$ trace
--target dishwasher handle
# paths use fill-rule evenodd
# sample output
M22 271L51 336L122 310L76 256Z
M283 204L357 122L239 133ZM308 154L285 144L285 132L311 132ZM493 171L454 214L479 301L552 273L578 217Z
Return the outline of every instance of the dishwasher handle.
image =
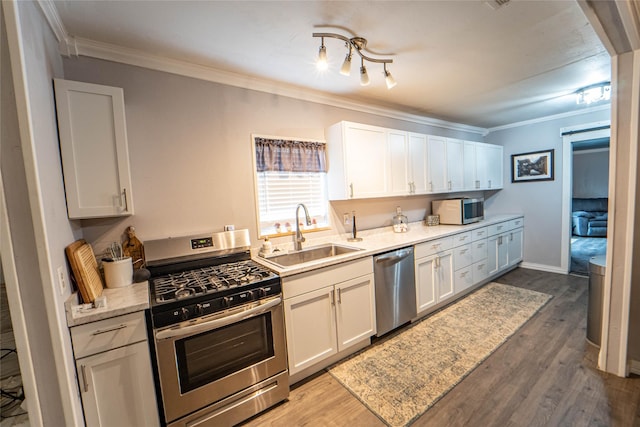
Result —
M375 262L378 263L388 262L391 263L396 263L412 254L412 248L407 248L407 249L396 251L388 254L375 257Z

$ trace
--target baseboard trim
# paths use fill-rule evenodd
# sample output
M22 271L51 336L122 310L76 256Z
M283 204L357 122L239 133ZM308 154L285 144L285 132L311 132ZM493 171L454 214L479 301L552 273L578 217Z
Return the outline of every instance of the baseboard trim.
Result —
M519 267L523 268L537 270L561 274L567 274L569 273L560 267L534 263L522 262Z
M634 360L630 360L629 367L630 374L631 373L636 375L640 375L640 361Z

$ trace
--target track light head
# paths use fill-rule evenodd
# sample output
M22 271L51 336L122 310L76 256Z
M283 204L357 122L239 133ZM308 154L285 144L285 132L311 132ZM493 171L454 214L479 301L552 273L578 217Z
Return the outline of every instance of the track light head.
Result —
M318 69L322 71L326 70L328 67L327 55L326 48L324 44L324 38L322 38L321 45L319 49L318 57L317 62L316 64Z
M370 80L365 66L362 63L360 70L360 82L361 86L366 86L370 84Z
M351 75L350 74L351 63L352 57L352 49L350 45L349 48L349 52L348 52L342 65L340 70L340 74L347 76Z
M388 89L391 89L396 86L397 82L396 81L391 74L386 68L386 62L384 65L384 71L385 81Z

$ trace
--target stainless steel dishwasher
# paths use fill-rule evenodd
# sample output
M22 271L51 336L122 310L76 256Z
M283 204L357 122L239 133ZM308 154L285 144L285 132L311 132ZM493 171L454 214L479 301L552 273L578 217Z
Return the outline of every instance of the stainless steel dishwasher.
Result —
M414 251L412 246L377 255L374 259L374 266L375 284L377 335L378 337L415 318L417 313L416 302L414 263Z

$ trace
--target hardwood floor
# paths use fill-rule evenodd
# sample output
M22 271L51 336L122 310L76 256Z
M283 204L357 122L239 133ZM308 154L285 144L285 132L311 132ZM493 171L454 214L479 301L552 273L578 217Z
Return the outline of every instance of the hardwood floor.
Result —
M596 370L598 350L585 341L588 288L588 279L519 268L494 281L550 294L555 296L545 307L504 344L415 422L415 426L640 426L640 377L621 378ZM245 422L242 426L385 426L378 418L326 372L322 372L293 386L289 400Z

